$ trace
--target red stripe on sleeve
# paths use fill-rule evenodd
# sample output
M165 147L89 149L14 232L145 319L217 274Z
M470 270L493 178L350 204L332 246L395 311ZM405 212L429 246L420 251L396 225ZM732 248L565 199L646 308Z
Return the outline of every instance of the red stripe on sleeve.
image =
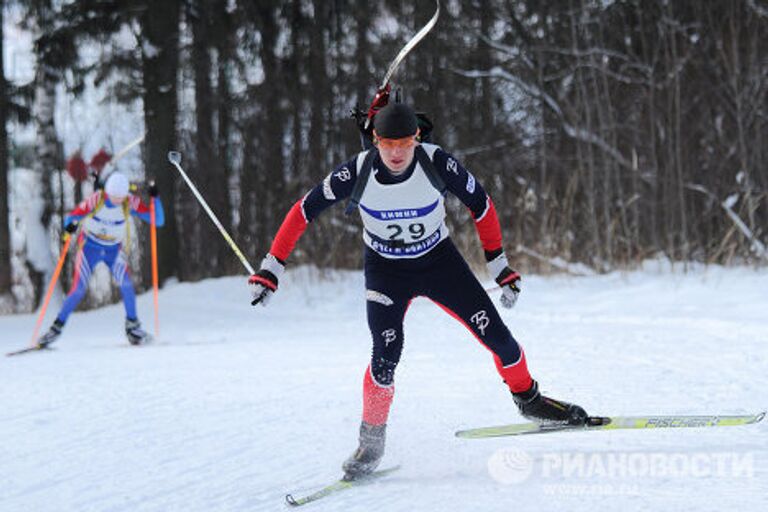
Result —
M140 197L133 195L129 195L129 204L131 209L137 213L142 214L151 212L148 205L143 202Z
M100 193L96 192L90 196L77 205L75 209L70 212L69 216L76 216L81 217L89 214L96 206L98 202Z
M495 207L491 198L487 195L487 206L484 213L479 220L475 219L475 224L482 246L485 251L493 251L502 248L502 235L500 225Z
M308 225L302 209L303 199L296 202L286 216L277 233L270 249L270 254L285 262Z

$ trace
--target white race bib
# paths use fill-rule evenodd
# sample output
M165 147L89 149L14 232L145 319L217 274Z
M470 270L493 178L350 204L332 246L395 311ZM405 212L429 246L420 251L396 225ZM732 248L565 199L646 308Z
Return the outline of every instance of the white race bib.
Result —
M421 165L417 161L413 172L406 181L390 184L381 184L376 180L375 173L388 171L372 169L359 204L359 210L364 226L363 238L367 246L386 258L415 258L427 253L441 241L448 237L449 232L445 222L445 214L444 196L433 186ZM435 153L436 145L422 145L430 157ZM358 170L362 164L364 153L358 159Z

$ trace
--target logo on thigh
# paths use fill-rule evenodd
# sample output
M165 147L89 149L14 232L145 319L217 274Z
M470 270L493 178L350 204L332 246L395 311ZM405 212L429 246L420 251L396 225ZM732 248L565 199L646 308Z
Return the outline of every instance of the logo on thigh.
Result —
M383 336L385 344L387 347L390 343L395 341L397 337L397 333L395 329L394 328L390 328L390 329L383 330L381 334Z
M485 329L490 325L490 321L485 310L481 310L476 313L470 318L471 322L475 324L482 335L485 335Z

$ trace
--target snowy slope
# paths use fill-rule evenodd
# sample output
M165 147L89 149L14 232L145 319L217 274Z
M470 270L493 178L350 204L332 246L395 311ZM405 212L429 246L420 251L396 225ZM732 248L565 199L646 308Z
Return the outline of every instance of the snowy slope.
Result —
M1 511L241 511L284 510L283 494L317 487L339 476L339 464L353 450L360 411L361 379L370 352L360 274L340 273L321 280L318 272L304 268L290 272L268 308L251 309L244 279L230 278L169 286L161 293L161 340L154 346L134 348L123 342L121 305L73 315L56 351L0 359L0 507ZM464 329L426 300L416 300L406 318L406 345L398 375L384 466L402 464L402 469L388 479L307 505L306 510L484 510L657 510L661 509L716 510L737 504L743 509L764 510L768 500L768 424L707 430L579 433L477 441L454 439L454 430L520 420L485 351ZM749 413L766 409L768 382L768 271L748 269L699 268L685 275L653 262L641 272L582 278L528 276L518 308L502 313L526 351L533 374L552 395L575 401L596 413ZM554 458L572 455L605 462L622 454L684 464L678 475L629 473L616 466L609 474L544 471ZM3 352L25 345L35 321L33 315L0 317L0 348ZM740 472L685 471L685 463L729 457L740 460ZM522 460L533 464L531 476L517 484L503 478ZM151 294L139 298L140 313L151 328Z

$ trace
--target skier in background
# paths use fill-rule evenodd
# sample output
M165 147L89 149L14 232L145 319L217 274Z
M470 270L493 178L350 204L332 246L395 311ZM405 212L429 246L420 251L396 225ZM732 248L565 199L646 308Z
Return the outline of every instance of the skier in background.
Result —
M248 280L255 287L253 304L265 304L276 290L287 259L306 227L327 208L350 197L350 207L358 206L364 227L365 254L364 259L368 321L373 341L372 357L363 377L363 407L358 449L344 463L345 479L354 479L374 471L384 454L386 425L394 393L394 376L403 346L403 320L411 300L418 296L427 297L467 327L483 346L492 353L497 371L508 387L522 415L536 422L578 425L586 423L587 415L582 407L543 396L529 373L523 351L502 320L488 295L450 239L445 220L444 194L450 191L469 209L484 250L488 271L502 289L501 304L507 308L513 307L520 292L521 275L510 267L502 246L502 235L494 204L480 184L455 158L436 145L420 142L417 116L405 103L390 102L377 96L373 110L373 149L361 153L339 166L295 204L285 218L259 271Z
M125 330L129 342L135 346L149 340L137 316L135 293L123 247L130 244L129 216L133 215L146 222L150 222L150 209L140 198L130 193L130 185L126 176L118 172L112 172L102 188L80 203L65 219L64 224L67 232L74 235L81 225L72 287L51 327L37 342L40 347L46 347L58 339L69 316L85 296L93 269L102 262L108 266L115 282L120 288L126 313ZM155 205L157 227L164 225L164 210L155 184L151 181L148 192Z

